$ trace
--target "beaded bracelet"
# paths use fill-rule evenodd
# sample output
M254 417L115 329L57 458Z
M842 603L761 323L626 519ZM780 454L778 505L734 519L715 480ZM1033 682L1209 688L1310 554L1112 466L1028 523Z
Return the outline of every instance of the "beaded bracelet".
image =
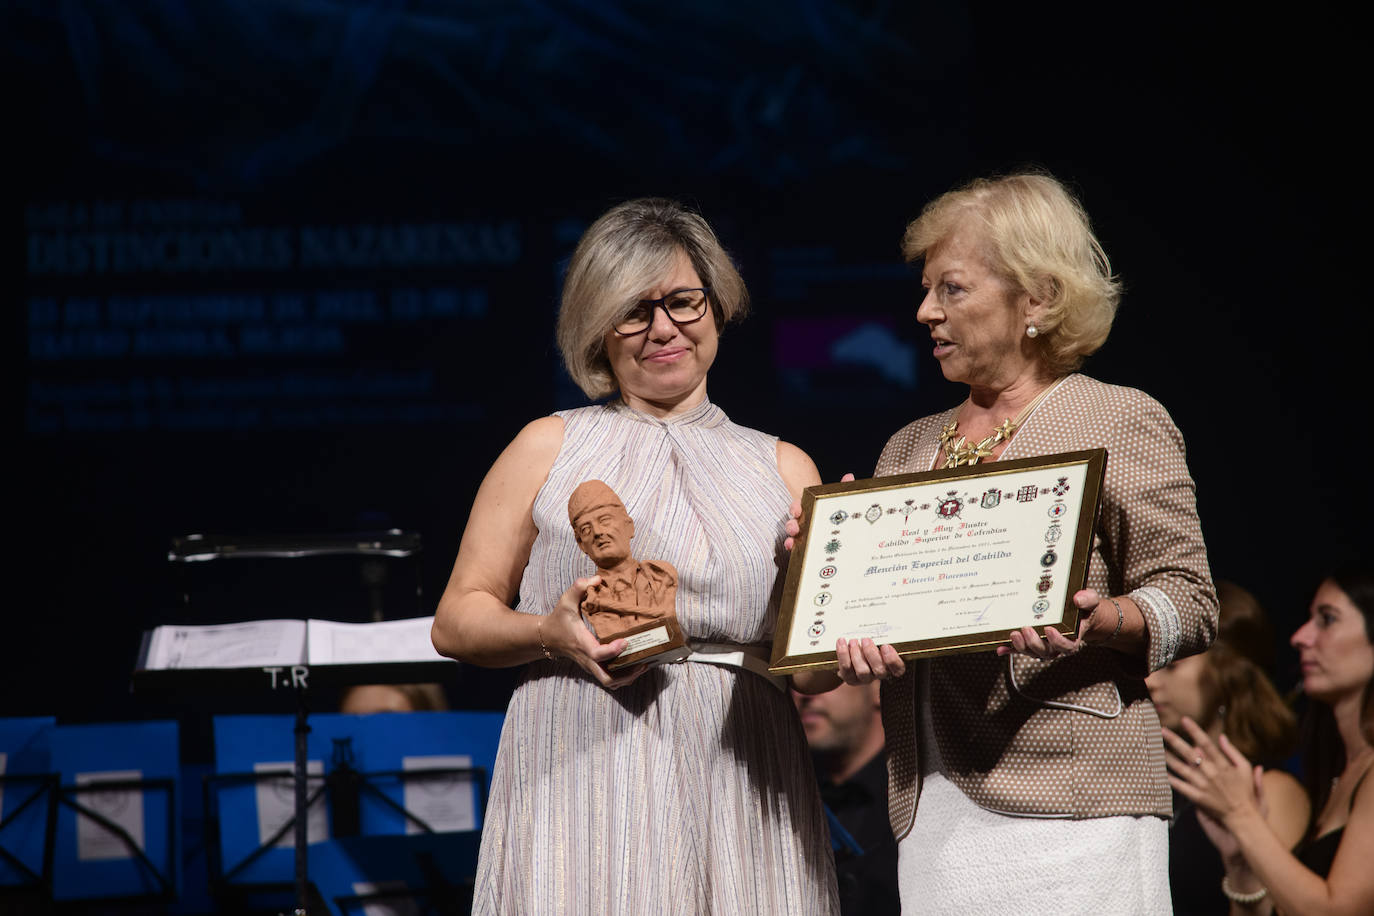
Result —
M1242 904L1254 904L1263 899L1268 893L1267 888L1262 886L1256 891L1248 893L1240 893L1233 890L1229 884L1228 876L1224 875L1221 882L1221 889L1224 895L1231 901Z
M537 633L541 649L546 659L551 661L556 659L555 658L545 644L542 635L542 618L537 623Z

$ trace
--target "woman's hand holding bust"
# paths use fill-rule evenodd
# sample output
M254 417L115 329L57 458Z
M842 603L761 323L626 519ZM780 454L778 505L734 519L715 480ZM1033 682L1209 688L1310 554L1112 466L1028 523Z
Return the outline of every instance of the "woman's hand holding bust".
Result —
M580 605L588 589L600 582L600 577L596 575L578 579L562 594L557 605L539 624L539 634L542 638L542 644L553 657L571 659L607 689L615 689L629 684L639 677L648 666L640 665L613 675L603 666L623 652L626 646L624 638L602 645L588 628L580 610Z

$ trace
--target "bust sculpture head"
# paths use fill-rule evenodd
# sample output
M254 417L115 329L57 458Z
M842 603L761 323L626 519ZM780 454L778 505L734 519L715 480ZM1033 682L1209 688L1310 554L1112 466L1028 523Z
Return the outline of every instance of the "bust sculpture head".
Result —
M658 627L663 630L662 638L646 647L644 655L665 646L669 649L685 645L674 611L678 576L672 564L656 560L637 561L631 553L630 543L635 534L634 523L620 499L608 485L599 480L588 480L577 486L569 497L568 516L579 547L596 565L601 581L588 589L581 603L581 609L602 641L633 634L646 627ZM670 620L672 633L665 628Z
M615 492L601 480L589 480L581 484L573 491L568 504L569 519L579 546L596 564L599 570L611 570L632 560L630 542L634 535L634 524Z

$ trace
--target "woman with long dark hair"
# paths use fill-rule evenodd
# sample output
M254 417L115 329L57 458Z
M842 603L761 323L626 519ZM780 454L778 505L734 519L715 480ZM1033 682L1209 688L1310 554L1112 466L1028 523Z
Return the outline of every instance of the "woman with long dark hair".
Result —
M1171 785L1201 809L1203 824L1227 864L1222 890L1230 900L1232 914L1369 914L1374 906L1374 790L1368 775L1374 764L1374 709L1370 709L1374 671L1374 573L1351 569L1331 574L1316 590L1307 619L1290 640L1299 653L1303 689L1312 704L1312 727L1307 730L1304 768L1317 814L1300 846L1291 853L1266 822L1262 775L1223 733L1215 742L1198 723L1186 716L1181 723L1190 741L1165 727Z

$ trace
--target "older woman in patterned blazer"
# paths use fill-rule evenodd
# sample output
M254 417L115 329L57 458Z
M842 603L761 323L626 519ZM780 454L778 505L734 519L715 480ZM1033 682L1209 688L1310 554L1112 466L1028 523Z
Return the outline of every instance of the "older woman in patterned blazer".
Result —
M950 410L915 421L892 435L877 464L877 476L1100 447L1110 452L1085 589L1072 596L1083 615L1077 638L1023 628L994 653L946 657L907 666L890 647L859 640L838 645L840 677L851 684L884 678L883 707L888 740L891 821L900 845L902 902L923 912L1168 913L1167 826L1171 802L1158 724L1143 677L1176 658L1205 650L1215 635L1218 611L1180 433L1161 404L1138 390L1104 384L1074 371L1107 337L1120 292L1082 208L1055 179L1039 173L973 182L934 200L905 231L904 254L923 263L924 298L915 317L928 327L945 378L968 385L967 399Z

